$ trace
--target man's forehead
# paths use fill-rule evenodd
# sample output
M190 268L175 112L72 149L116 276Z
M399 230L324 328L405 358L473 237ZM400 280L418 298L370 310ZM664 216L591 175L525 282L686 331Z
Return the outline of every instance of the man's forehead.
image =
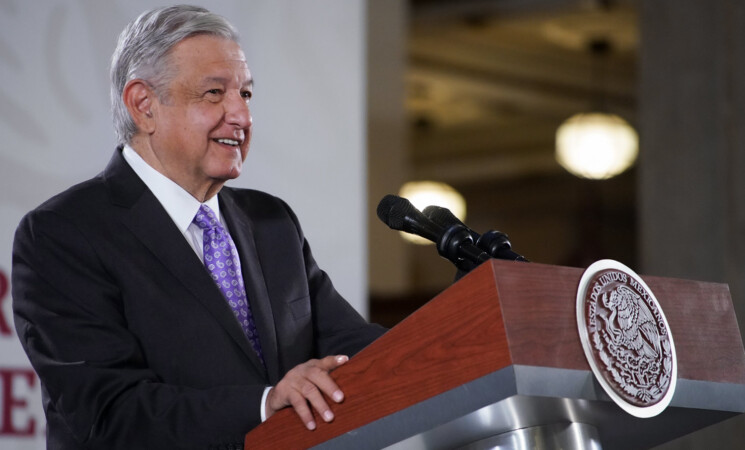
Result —
M249 70L244 52L237 42L222 38L206 35L197 35L185 39L174 46L170 53L176 61L182 61L187 64L192 64L197 63L209 65L215 64L229 66L241 70Z
M203 77L200 84L212 84L210 83L226 84L236 79L235 77L222 76L218 75L208 76ZM246 68L245 76L241 76L238 81L242 87L253 87L253 79L250 73Z

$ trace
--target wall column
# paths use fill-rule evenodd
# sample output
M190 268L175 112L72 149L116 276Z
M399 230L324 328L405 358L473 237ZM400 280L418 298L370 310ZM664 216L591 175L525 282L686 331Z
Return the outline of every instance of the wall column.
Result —
M641 273L664 276L729 283L742 332L745 319L745 53L745 4L739 0L640 1L641 50L640 73L640 160L639 193ZM734 448L741 445L745 420L741 416L660 447L668 450L690 448Z
M368 28L367 37L368 52L367 59L367 108L368 218L369 253L370 257L369 282L371 294L379 298L398 296L407 291L410 284L410 272L408 268L408 254L405 242L377 218L376 209L379 202L386 194L396 194L408 174L406 154L406 121L404 105L405 93L406 48L408 23L407 2L396 0L369 0L367 7Z

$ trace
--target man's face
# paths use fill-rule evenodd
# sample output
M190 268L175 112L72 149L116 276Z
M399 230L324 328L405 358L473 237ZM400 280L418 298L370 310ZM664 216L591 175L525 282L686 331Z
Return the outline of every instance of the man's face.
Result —
M150 139L152 149L159 171L193 194L208 185L238 177L249 148L252 120L248 104L252 91L252 80L243 53L238 44L230 40L208 35L200 35L185 39L173 48L169 57L172 70L167 90L153 105L155 129Z

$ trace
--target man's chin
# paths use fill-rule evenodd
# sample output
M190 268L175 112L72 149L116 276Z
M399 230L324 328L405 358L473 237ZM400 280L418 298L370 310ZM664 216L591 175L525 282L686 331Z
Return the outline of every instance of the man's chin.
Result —
M225 181L231 180L236 178L240 176L242 169L242 164L232 164L227 167L224 167L219 170L215 170L211 175L211 178L218 180Z
M239 167L235 168L233 168L228 174L226 180L234 179L239 177L241 173L241 168Z

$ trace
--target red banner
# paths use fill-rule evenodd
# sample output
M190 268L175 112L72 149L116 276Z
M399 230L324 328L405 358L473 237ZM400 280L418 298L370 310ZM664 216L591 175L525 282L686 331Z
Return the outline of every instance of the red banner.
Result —
M0 436L6 437L30 437L35 435L37 430L37 423L30 408L30 394L37 392L33 389L38 385L38 380L34 371L29 368L0 368Z
M4 438L36 438L38 433L43 433L44 426L37 421L38 411L34 410L32 403L39 394L39 380L31 367L0 367L0 445ZM0 267L0 340L7 343L16 339L11 324L10 285L7 273Z

